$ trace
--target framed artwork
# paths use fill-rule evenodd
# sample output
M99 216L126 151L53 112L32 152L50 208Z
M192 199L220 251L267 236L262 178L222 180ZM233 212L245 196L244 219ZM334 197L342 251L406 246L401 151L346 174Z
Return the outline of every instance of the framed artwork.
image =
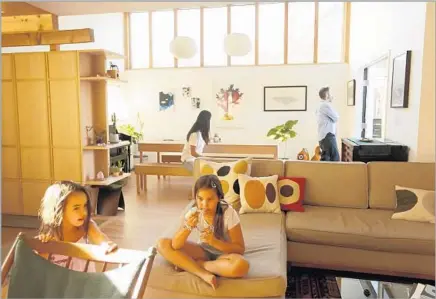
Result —
M347 82L347 106L355 106L355 101L356 79L355 81L354 79Z
M411 51L409 50L393 59L392 81L391 92L391 108L408 108L409 86L410 78L411 56Z
M283 111L307 111L307 86L264 86L264 111L274 112Z

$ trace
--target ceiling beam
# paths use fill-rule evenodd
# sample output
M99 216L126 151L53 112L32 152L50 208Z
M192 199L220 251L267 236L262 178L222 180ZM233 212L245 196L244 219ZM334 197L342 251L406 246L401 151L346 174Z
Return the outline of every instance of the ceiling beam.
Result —
M29 15L49 14L53 14L50 12L45 10L27 3L25 2L1 2L2 17L14 16Z
M81 43L94 42L94 33L93 29L86 28L86 29L67 30L57 31L45 31L33 32L11 33L2 33L2 47L28 46L45 45L53 45L68 44Z
M31 15L13 16L1 17L1 23L2 27L1 29L2 33L23 32L46 31L51 31L57 29L54 24L53 15L49 14L43 14L41 15Z

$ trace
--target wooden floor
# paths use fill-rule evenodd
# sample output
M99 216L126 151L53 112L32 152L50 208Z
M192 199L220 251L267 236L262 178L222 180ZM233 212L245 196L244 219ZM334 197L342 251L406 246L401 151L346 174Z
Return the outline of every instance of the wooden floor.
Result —
M193 182L193 178L181 177L173 177L157 180L157 177L147 177L148 190L139 195L136 192L136 179L133 173L123 190L126 206L125 211L120 211L117 216L113 217L102 225L102 230L115 242L121 247L141 250L145 250L152 246L167 227L173 223L179 221L178 218L182 210L188 203L188 198ZM30 234L36 234L36 230L2 227L2 261L5 256L17 234L21 231Z

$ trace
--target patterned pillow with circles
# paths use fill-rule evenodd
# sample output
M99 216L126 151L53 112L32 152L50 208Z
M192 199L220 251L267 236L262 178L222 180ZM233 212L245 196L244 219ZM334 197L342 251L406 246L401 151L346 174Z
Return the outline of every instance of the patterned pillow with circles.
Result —
M251 213L281 213L280 203L277 188L278 175L274 175L266 177L252 177L241 173L238 177L240 188L240 197L241 207L238 214Z
M224 200L233 206L239 204L240 194L239 196L240 191L238 178L238 174L244 174L249 175L251 174L252 158L246 158L235 161L229 162L217 162L204 160L200 160L200 175L206 175L213 174L217 175L220 180L223 190L225 195Z

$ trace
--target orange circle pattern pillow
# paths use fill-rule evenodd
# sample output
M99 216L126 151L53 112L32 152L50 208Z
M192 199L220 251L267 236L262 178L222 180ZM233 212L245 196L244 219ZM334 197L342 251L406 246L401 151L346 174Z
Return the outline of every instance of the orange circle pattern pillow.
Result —
M279 198L281 210L286 211L304 212L304 208L303 204L305 193L306 178L296 177L279 177L277 184Z
M276 175L265 177L253 177L239 173L238 178L240 186L240 194L241 208L239 211L240 214L249 213L281 213L277 189L277 182L278 176Z

